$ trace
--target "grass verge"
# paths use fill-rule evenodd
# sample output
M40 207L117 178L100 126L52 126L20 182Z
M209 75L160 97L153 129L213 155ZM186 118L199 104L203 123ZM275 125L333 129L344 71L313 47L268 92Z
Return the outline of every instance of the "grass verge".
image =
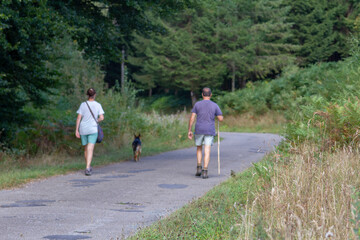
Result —
M78 170L83 170L85 166L85 161L80 150L78 156L72 156L57 154L47 155L49 154L28 158L22 157L18 158L9 156L4 157L4 161L0 161L0 189L4 189L18 187L23 184L34 180L67 173ZM132 136L125 136L129 140L117 148L116 149L114 144L105 142L97 145L94 152L94 157L92 162L92 166L98 166L130 160L133 159L131 145ZM193 146L193 141L185 141L184 136L180 136L168 138L164 136L157 138L149 136L143 138L143 146L142 157L147 156L154 155L159 153L187 147Z
M287 150L273 156L267 167L263 171L262 191L257 192L255 196L256 201L249 203L254 206L252 214L263 222L263 231L265 238L271 239L356 239L354 230L359 221L359 213L354 211L354 203L359 200L353 201L354 194L359 193L360 181L359 177L360 165L359 151L351 148L342 148L331 152L321 151L318 146L310 143L306 143L293 146ZM255 224L256 220L252 220L249 225Z
M215 187L198 200L194 201L162 220L149 227L142 229L135 235L128 239L221 239L237 239L240 233L246 235L247 228L238 222L241 219L246 219L250 217L245 206L254 199L254 191L257 187L256 181L258 177L254 172L254 168L250 168Z
M200 199L196 200L174 213L149 227L142 229L129 239L360 239L360 180L358 176L360 169L360 152L349 149L342 149L335 152L321 152L314 146L310 144L304 144L271 154L248 170L233 177L213 189Z

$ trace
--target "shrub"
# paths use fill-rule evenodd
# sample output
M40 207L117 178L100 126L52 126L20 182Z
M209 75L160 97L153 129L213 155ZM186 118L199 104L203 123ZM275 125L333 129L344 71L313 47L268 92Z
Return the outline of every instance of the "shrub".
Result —
M336 103L331 103L325 102L323 106L310 105L310 106L302 108L302 118L290 124L287 129L287 138L292 141L297 141L302 142L305 140L309 140L317 143L321 145L322 149L330 149L336 146L340 147L343 146L358 147L360 143L359 133L360 134L360 100L356 98L354 99L340 100Z
M321 97L328 102L360 95L360 89L357 87L360 79L360 62L356 60L356 57L351 57L342 62L332 63L324 63L316 64L304 69L300 69L296 67L292 66L285 69L280 78L270 81L250 83L243 89L217 97L217 101L224 111L225 114L240 114L248 112L260 115L269 110L281 111L285 111L285 114L291 116L298 111L300 106L304 106L312 104L312 97Z
M191 107L191 101L189 97L185 96L183 96L181 92L180 95L156 95L151 98L152 99L147 99L146 106L145 105L146 110L152 112L150 111L154 110L161 113L167 113L169 114L177 112L182 110L187 107Z

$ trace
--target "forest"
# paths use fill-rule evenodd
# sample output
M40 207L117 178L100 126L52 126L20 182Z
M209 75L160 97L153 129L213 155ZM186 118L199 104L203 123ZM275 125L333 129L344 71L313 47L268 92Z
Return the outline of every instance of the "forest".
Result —
M33 128L35 124L57 125L66 128L73 125L68 111L75 111L79 102L84 98L84 91L90 86L97 88L106 97L110 93L124 95L125 88L135 91L134 106L144 106L146 111L157 110L161 112L170 113L189 107L199 99L201 89L206 86L212 87L215 97L229 109L229 113L240 113L248 110L249 106L256 106L263 96L246 98L236 95L236 91L258 84L266 83L283 75L289 69L302 69L318 63L339 62L351 56L353 50L352 46L359 33L359 3L354 0L315 1L261 0L251 1L239 0L217 1L209 0L121 1L106 0L102 1L58 1L6 0L1 2L0 17L1 24L0 47L1 54L0 81L1 143L9 147L18 133ZM281 109L284 104L280 99L272 103L266 102L266 108Z
M86 98L86 90L91 87L97 90L97 98L106 113L102 125L105 136L104 141L96 146L94 166L98 166L131 159L130 146L134 133L141 133L144 144L144 156L193 145L187 138L187 123L192 105L201 98L201 88L211 87L214 101L222 108L225 119L220 131L270 132L281 134L285 140L274 152L245 172L232 176L230 180L209 193L208 197L202 198L151 228L144 228L135 239L191 239L194 235L202 239L324 239L333 234L335 239L354 239L360 237L360 161L359 157L360 135L360 2L356 0L96 0L2 0L0 7L0 189L18 186L31 180L66 173L83 168L82 147L75 135L76 110Z

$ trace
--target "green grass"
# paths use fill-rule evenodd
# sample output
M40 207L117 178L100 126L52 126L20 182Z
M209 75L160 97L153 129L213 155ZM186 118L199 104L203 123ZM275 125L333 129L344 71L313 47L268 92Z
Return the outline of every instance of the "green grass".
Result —
M130 239L212 239L237 239L239 235L246 230L246 226L242 225L241 220L247 217L246 211L243 207L247 202L252 200L254 190L258 189L257 180L258 176L254 172L254 168L252 168L240 173L217 186L211 190L201 198L190 203L174 213L149 227L142 229L135 235L129 238Z
M82 170L85 168L85 161L82 154L78 156L69 156L57 154L27 158L10 158L9 155L5 161L0 161L0 189L6 189L20 186L31 181L57 175L65 174L73 171ZM94 157L92 163L93 167L130 160L132 160L132 150L130 144L122 146L118 150L108 146L106 142L105 142L95 146ZM174 140L169 140L164 137L157 139L147 139L147 141L143 141L143 146L142 157L153 155L164 152L187 147L193 146L193 141L184 141L184 139L178 141Z

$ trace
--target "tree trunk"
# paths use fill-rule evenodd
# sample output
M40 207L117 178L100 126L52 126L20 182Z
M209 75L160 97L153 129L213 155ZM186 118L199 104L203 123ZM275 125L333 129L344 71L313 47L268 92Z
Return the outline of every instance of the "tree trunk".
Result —
M241 89L246 87L246 80L243 78L239 78L239 86Z
M152 88L150 88L149 91L149 95L147 96L152 97Z
M235 68L235 64L233 63L231 64L232 68L232 78L231 87L231 91L234 92L235 90L235 83L236 77Z
M121 93L124 94L125 90L125 51L123 46L122 53L121 68Z
M190 93L191 97L192 105L193 107L197 101L197 99L193 91L191 91Z

